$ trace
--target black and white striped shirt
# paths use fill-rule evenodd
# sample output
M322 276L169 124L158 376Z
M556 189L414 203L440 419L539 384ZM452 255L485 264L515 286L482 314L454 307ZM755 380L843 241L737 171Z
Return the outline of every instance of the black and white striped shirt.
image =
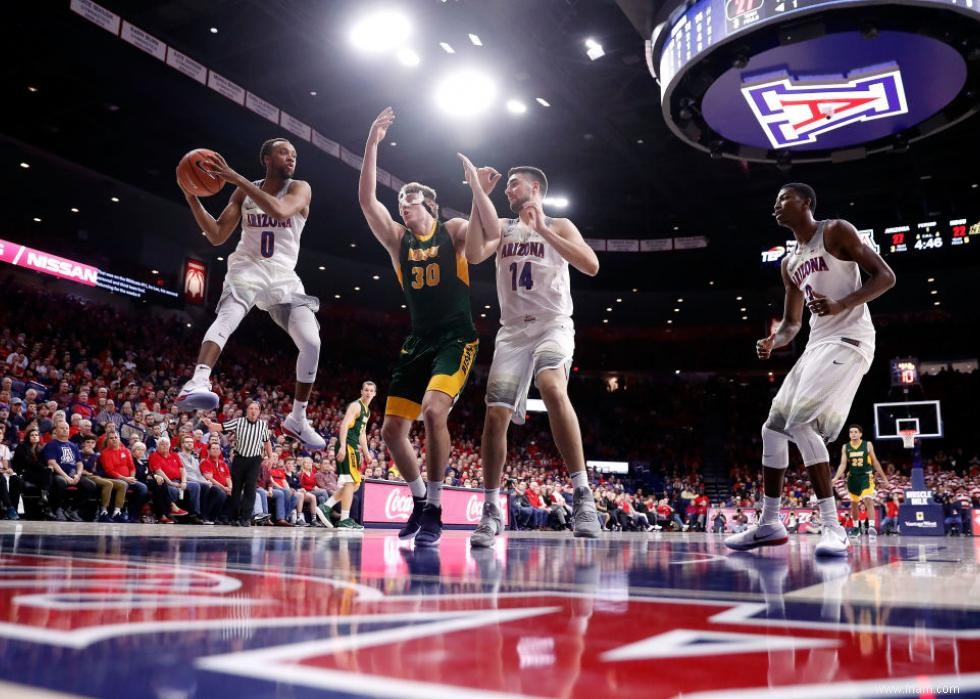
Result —
M270 434L266 420L257 420L251 423L246 417L241 417L225 422L221 425L226 432L235 432L236 436L235 445L235 452L244 457L256 457L262 455L264 444L270 440Z

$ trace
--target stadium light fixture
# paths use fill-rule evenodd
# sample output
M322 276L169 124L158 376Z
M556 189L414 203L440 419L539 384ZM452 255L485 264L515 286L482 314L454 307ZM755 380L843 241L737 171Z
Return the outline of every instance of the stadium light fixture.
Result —
M497 89L493 80L487 74L471 69L464 69L445 76L436 86L435 101L439 109L451 117L460 118L474 117L486 111L496 99Z
M559 208L559 209L568 207L569 203L568 198L560 196L555 197L547 197L543 199L543 204L550 207Z
M605 54L604 50L601 44L600 44L592 38L586 38L585 43L587 56L593 61L604 56Z
M407 67L417 67L420 63L420 56L413 49L403 48L398 51L396 55L401 64Z
M411 33L411 27L406 16L400 13L391 11L382 11L367 16L361 19L353 25L349 37L352 44L359 50L370 53L386 53L400 47Z

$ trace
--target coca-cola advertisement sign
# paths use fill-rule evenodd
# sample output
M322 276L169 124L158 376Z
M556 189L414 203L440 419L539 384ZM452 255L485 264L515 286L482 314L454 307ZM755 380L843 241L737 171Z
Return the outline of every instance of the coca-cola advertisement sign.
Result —
M393 483L378 481L366 481L363 485L363 522L370 523L400 525L407 521L413 510L413 500L409 488L403 483ZM484 499L484 491L450 487L442 490L442 524L474 526L480 521ZM505 527L509 523L509 509L506 505L506 496L501 495L501 508Z

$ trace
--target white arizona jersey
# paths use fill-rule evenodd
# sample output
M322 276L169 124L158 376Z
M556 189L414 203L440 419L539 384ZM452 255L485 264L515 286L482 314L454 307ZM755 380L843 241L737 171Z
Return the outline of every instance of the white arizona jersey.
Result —
M296 266L299 252L301 235L307 219L298 212L286 220L275 219L265 213L250 197L246 196L242 205L242 231L240 240L233 254L229 258L229 264L233 258L249 258L258 261L270 261L292 270ZM278 199L285 195L292 180L287 180L281 190L275 195ZM252 183L261 187L263 180L259 180Z
M518 219L507 219L496 254L496 269L498 301L501 309L501 325L523 322L530 317L572 316L573 306L570 290L568 262L538 234L532 231ZM546 217L545 224L550 226L553 219Z
M790 279L803 293L806 301L822 296L834 300L841 300L862 286L861 272L857 263L838 259L829 253L824 246L824 231L828 221L820 221L813 237L806 245L798 245L787 264L787 272ZM871 361L874 353L875 333L867 304L861 304L836 315L819 316L811 313L808 347L823 343L847 344L858 349Z

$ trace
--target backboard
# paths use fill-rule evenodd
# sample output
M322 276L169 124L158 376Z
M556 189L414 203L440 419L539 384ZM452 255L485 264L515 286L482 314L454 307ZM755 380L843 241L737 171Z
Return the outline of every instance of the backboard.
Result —
M907 429L916 429L918 439L943 438L943 430L940 401L907 401L901 402L875 403L875 436L876 440L901 439L900 430Z

